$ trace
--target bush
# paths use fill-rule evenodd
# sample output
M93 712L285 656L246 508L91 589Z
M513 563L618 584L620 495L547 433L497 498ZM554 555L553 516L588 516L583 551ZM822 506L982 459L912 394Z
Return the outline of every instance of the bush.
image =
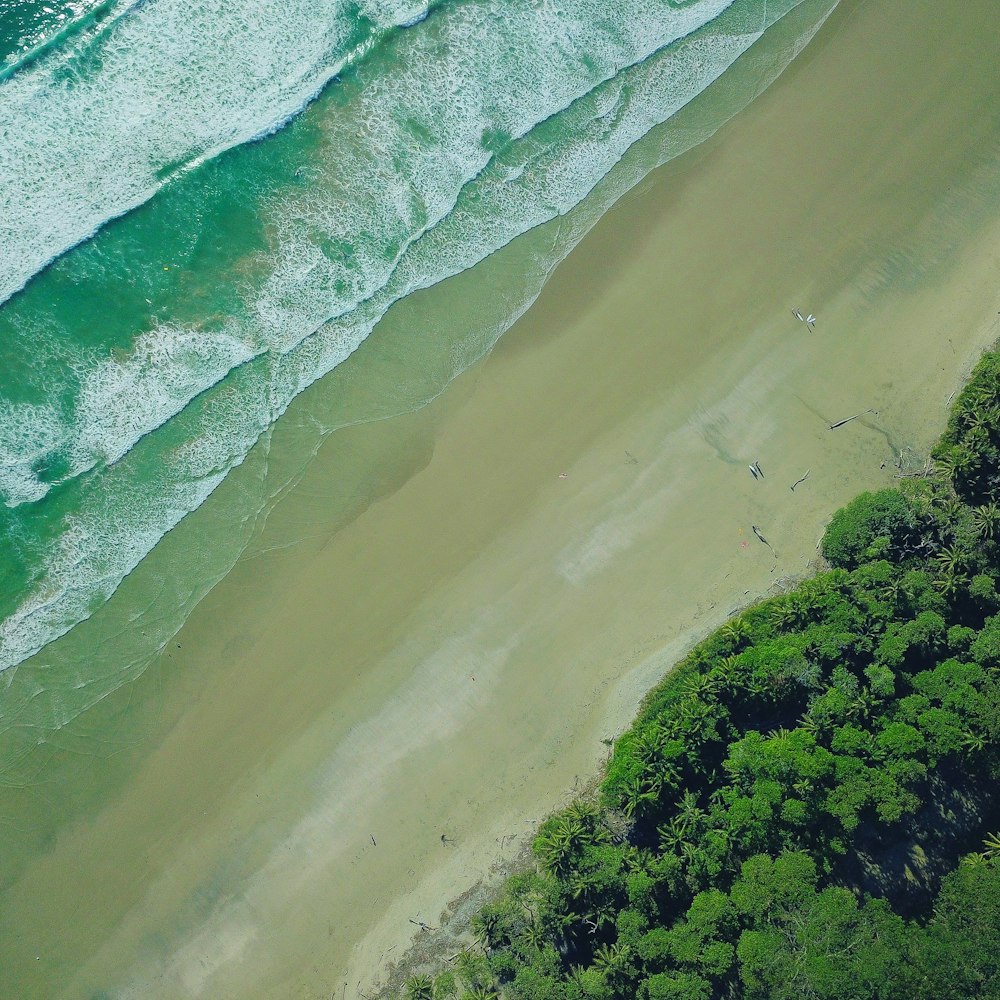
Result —
M969 594L979 607L992 610L1000 606L1000 597L996 590L996 581L987 574L979 574L972 577L969 589Z
M992 352L985 355L974 369L969 381L953 405L946 432L932 454L948 473L957 493L968 503L981 504L997 500L1000 495L1000 353Z
M898 489L886 489L872 493L866 491L836 512L827 528L822 541L822 554L833 566L852 570L862 563L902 554L916 541L919 534L919 522L913 505Z
M709 982L695 975L680 973L660 974L649 977L643 984L643 996L650 1000L709 1000L712 990Z
M974 661L984 666L990 667L1000 665L1000 615L987 618L982 630L976 640L972 643L970 652Z

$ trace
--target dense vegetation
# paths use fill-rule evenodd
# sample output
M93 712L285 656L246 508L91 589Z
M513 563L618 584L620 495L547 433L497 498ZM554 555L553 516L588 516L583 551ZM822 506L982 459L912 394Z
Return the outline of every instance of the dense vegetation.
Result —
M647 699L633 727L616 742L598 802L579 801L544 823L534 844L535 869L515 877L475 921L479 942L436 979L416 976L406 986L411 997L504 998L508 1000L708 1000L713 997L921 1000L1000 998L1000 839L991 833L1000 821L1000 353L985 357L956 403L936 455L936 474L901 481L900 488L864 494L833 516L821 548L832 569L735 617L697 647Z

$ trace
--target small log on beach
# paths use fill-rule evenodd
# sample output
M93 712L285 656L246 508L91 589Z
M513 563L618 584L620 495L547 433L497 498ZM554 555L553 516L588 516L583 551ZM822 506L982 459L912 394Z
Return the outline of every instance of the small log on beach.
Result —
M877 415L878 411L872 408L871 408L829 425L830 430L836 429L860 417L869 413L873 413Z

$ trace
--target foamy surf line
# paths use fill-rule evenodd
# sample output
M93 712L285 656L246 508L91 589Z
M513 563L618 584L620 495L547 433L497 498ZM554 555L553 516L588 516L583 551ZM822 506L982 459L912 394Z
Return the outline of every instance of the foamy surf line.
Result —
M156 429L237 366L268 352L289 352L328 320L347 315L385 285L410 245L448 216L465 186L485 169L495 154L621 71L711 22L731 5L731 0L703 0L665 18L659 0L636 0L601 18L602 0L569 0L556 11L529 6L499 23L490 2L467 2L386 41L388 54L378 67L364 66L345 105L312 116L306 124L324 129L322 142L302 168L310 174L306 189L280 188L247 210L264 218L271 246L249 262L231 262L262 277L242 291L241 308L209 330L203 323L149 316L150 327L110 350L86 342L74 330L37 333L45 318L9 325L13 349L29 354L48 339L63 360L57 367L41 365L23 375L29 396L47 401L38 437L24 436L33 421L0 403L0 489L8 506L39 501L52 485L120 460L140 438ZM191 214L197 214L200 178L192 177ZM189 280L227 282L230 274L197 274ZM30 315L30 298L11 305ZM54 481L44 473L56 464L62 472ZM259 169L267 170L268 151L261 151ZM140 283L150 281L140 268L132 277ZM17 438L4 437L14 427Z
M757 39L769 22L746 34L723 34L724 24L714 26L720 42L696 36L621 75L570 109L571 136L561 143L541 132L512 147L468 189L448 217L411 246L383 290L350 316L326 325L304 343L283 354L273 352L238 369L217 389L205 394L173 423L180 443L165 454L155 453L155 434L122 461L92 479L76 513L51 552L50 566L28 597L0 627L0 663L9 667L72 627L110 594L167 530L207 498L230 469L241 462L258 437L300 391L344 359L359 345L391 303L415 288L424 287L474 263L525 230L575 204L571 191L557 185L567 176L576 179L576 202L595 186L632 143L700 92ZM473 209L488 202L496 229L484 238L482 213ZM774 74L790 60L834 6L832 1ZM662 88L673 88L678 80L688 80L688 90L674 90L666 100ZM704 73L705 60L713 49L719 54L710 74ZM596 141L601 140L604 155L595 157ZM696 78L689 70L700 65L703 75ZM641 178L629 177L623 191ZM616 121L609 138L608 119Z
M126 5L79 38L72 32L44 42L33 64L0 82L0 178L0 304L22 288L35 273L109 222L149 200L167 180L234 146L268 134L306 106L331 79L369 51L387 33L431 9L428 0L337 2L321 18L308 0L200 0L149 0Z
M143 0L71 0L54 6L47 0L28 2L21 1L12 15L18 19L23 33L12 48L0 58L0 82L20 71L45 54L66 43L72 38L93 32L103 31ZM17 26L11 23L11 14L6 14L0 21L0 29L6 28L8 33Z

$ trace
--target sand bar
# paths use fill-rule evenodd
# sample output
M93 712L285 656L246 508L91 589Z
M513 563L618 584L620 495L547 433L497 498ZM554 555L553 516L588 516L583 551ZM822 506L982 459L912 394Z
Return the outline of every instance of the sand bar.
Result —
M991 54L969 43L993 30L993 4L981 0L947 13L925 0L844 2L814 42L773 88L704 147L657 172L613 210L553 276L542 297L488 358L421 412L334 434L263 528L253 549L195 611L143 698L157 700L170 728L151 721L149 745L121 755L113 790L59 830L6 888L0 962L8 996L264 997L357 997L440 909L523 843L534 822L593 772L645 689L690 642L742 603L808 568L826 516L860 489L891 482L900 450L924 451L941 428L947 400L980 350L996 338L1000 132L982 113L1000 100ZM347 519L325 519L352 465L383 470ZM819 317L811 333L790 314L796 305ZM833 432L829 424L870 407L877 410ZM752 524L766 534L777 556L753 537ZM757 460L766 478L755 482L746 465Z

